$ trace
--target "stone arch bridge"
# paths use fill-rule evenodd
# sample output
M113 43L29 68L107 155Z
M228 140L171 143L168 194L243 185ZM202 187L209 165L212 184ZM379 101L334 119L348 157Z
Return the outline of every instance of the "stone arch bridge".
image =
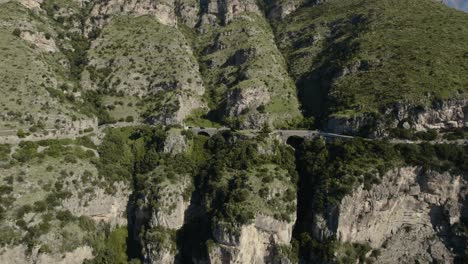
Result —
M309 140L319 137L323 137L327 139L352 139L352 136L348 136L330 133L323 132L316 130L273 130L272 133L276 133L280 137L284 143L288 143L288 140L295 138L299 138ZM230 131L230 128L215 128L193 127L187 128L195 134L199 135L203 135L211 137L217 133L225 131ZM242 132L253 137L261 131L258 130L239 130Z

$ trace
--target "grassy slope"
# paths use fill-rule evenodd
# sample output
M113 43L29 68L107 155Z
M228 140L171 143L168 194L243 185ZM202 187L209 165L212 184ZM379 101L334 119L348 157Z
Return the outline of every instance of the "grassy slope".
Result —
M148 99L144 104L128 106L128 102L124 104L125 112L139 112L143 114L149 105L150 115L157 115L162 108L169 108L173 111L177 110L179 106L176 94L183 94L196 97L202 84L201 78L198 74L195 60L183 35L174 28L160 24L157 20L149 16L134 17L130 16L116 17L104 28L100 37L95 42L89 53L90 64L87 68L87 74L92 83L88 84L84 78L83 86L102 90L114 98L107 98L106 102L112 105L112 101L135 101L139 97ZM121 110L117 109L110 113L117 119L126 117L120 114ZM118 98L119 94L129 99Z
M68 83L68 69L58 62L67 60L61 52L50 53L43 50L13 34L14 29L18 29L22 31L39 32L53 36L56 34L52 25L42 16L34 15L21 5L15 2L0 4L0 56L3 60L0 64L0 89L3 95L0 99L0 109L5 113L9 114L0 121L1 128L14 127L29 127L40 121L48 128L53 128L56 119L66 119L70 120L72 115L80 116L72 109L72 105L63 99L63 92L58 88ZM34 118L26 118L30 113ZM29 120L24 124L25 119Z
M277 35L281 47L289 59L291 73L298 83L300 99L308 115L337 114L348 114L378 111L382 107L400 101L419 104L429 104L432 100L453 98L468 92L468 47L468 15L429 0L393 0L389 1L367 0L331 0L324 4L302 8L277 25ZM358 70L337 79L344 67L352 70L353 66Z

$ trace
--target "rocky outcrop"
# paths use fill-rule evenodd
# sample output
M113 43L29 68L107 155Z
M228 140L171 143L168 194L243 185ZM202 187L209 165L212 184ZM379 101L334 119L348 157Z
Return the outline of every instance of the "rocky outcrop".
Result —
M426 131L430 129L440 130L456 128L465 128L468 124L468 98L456 99L437 102L430 106L416 106L404 104L396 104L392 107L387 109L381 114L379 118L375 115L366 114L353 117L333 117L329 119L326 125L326 130L334 133L345 134L357 134L367 127L373 128L371 132L375 137L388 136L388 128L398 128L413 129L416 131Z
M144 197L140 198L140 202L136 212L137 218L136 232L141 234L141 239L143 247L143 254L145 263L163 263L171 264L175 262L177 253L176 243L174 235L184 224L188 216L186 215L190 204L190 199L187 194L190 190L192 183L189 176L176 175L176 179L164 180L156 186L150 188L152 193L143 192ZM161 177L161 173L166 173L160 169L156 169L152 177ZM142 234L142 230L145 230Z
M187 150L188 146L187 142L184 136L180 133L182 131L178 130L172 130L168 132L166 139L164 143L164 153L169 153L173 155L183 153Z
M244 88L239 88L229 92L227 99L227 106L228 116L238 116L249 109L256 109L262 105L265 105L270 102L270 95L267 89L263 83L252 83L252 85L248 87ZM248 119L247 122L242 126L249 127L261 127L265 122L263 118L253 118L250 123Z
M145 1L135 0L128 1L124 0L107 0L105 1L100 1L94 7L90 14L91 18L88 24L93 24L96 26L101 27L107 23L108 19L112 17L112 15L125 14L125 13L135 15L135 16L150 15L157 19L162 24L170 26L176 26L177 22L175 11L175 5L173 0L163 1L143 0Z
M23 31L25 32L21 32L21 38L31 43L40 49L47 52L56 52L59 50L58 49L53 38L44 34L45 33L39 32L35 32Z
M441 130L439 129L460 128L468 126L468 98L464 98L462 99L458 99L434 102L431 107L414 107L398 104L394 106L390 113L396 117L393 125L403 126L408 121L408 125L418 131L424 131L428 129L434 129Z
M199 18L200 6L200 2L196 0L176 0L176 14L185 25L191 28L193 28L198 24Z
M30 255L26 254L27 250L27 247L23 245L21 245L11 248L0 248L0 263L11 263L34 264L47 264L51 263L64 264L81 264L87 259L89 260L93 258L93 252L91 247L85 246L79 247L72 251L64 254L38 254L39 248L35 247Z
M390 171L383 176L380 184L374 186L368 191L361 186L350 195L344 197L338 206L329 208L324 218L316 217L314 225L314 234L317 239L321 240L334 235L340 242L367 243L374 249L380 249L381 254L377 259L377 263L408 263L416 260L426 263L441 261L445 263L452 262L456 253L464 250L465 245L458 243L451 234L453 225L460 223L466 205L465 198L468 193L466 180L457 175L452 175L448 172L441 173L416 167L404 167Z
M236 17L240 16L244 13L253 13L261 15L261 11L257 5L256 1L248 0L225 0L221 1L213 0L209 0L206 4L206 12L202 16L202 25L216 25L219 20L224 24L226 24L233 20Z
M282 256L276 254L276 247L279 245L289 245L292 235L292 229L294 224L295 218L288 222L276 220L272 217L263 215L257 215L252 224L238 227L234 229L225 227L219 223L214 227L213 234L215 244L209 246L209 258L211 264L244 263L288 263L288 259L283 259Z
M30 9L36 8L40 8L41 3L42 5L43 0L19 0L20 3L26 7Z
M111 194L106 193L104 189L96 188L92 194L86 194L81 197L73 196L63 202L63 207L68 210L74 215L79 216L83 215L89 217L98 223L102 221L111 224L111 226L123 226L127 225L127 216L126 218L128 201L130 194L129 188L122 183L115 184L115 191ZM82 200L89 201L85 204L80 203Z
M288 0L284 1L275 1L271 9L268 13L268 17L272 19L282 19L296 10L299 6L303 4L305 2L302 0Z

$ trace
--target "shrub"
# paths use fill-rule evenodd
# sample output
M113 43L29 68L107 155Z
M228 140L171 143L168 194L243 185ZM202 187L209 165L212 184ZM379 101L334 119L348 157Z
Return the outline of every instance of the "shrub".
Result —
M36 201L34 204L34 208L32 209L36 212L44 212L47 208L47 203L44 201Z
M431 141L437 139L438 134L436 130L431 129L425 132L419 132L415 133L415 136L420 139L423 140L427 141Z
M18 218L21 218L26 214L32 211L32 207L29 205L24 205L18 209L16 213L16 217Z
M77 158L73 155L69 154L65 156L64 161L67 163L77 163ZM93 155L94 157L94 153L93 151Z
M24 130L23 129L19 129L17 132L17 136L20 138L25 138L27 136Z
M17 220L15 224L19 227L25 230L27 229L27 223L22 219L18 220Z
M75 218L69 210L64 210L66 211L58 211L56 214L56 218L61 221L61 222L66 223L73 221Z
M127 122L134 122L134 117L132 116L127 116L125 120Z
M10 146L7 144L0 144L0 161L2 161L7 160L11 151Z
M15 28L13 31L13 35L19 37L20 37L21 33L21 30L19 28Z

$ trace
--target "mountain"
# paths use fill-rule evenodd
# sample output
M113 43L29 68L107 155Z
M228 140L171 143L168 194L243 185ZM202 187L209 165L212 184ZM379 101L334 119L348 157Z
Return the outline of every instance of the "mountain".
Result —
M438 101L455 100L460 99L463 106L466 96L467 80L461 75L466 69L466 48L456 43L465 43L468 35L464 26L458 27L459 33L454 34L451 28L453 24L467 25L466 14L451 10L431 1L328 1L321 5L302 8L279 23L277 31L280 46L290 61L290 71L297 84L299 97L306 115L311 115L324 119L324 126L336 132L357 132L362 129L380 130L384 127L401 126L407 117L417 126L432 126L436 124L424 124L428 118L414 116L414 112L430 112L430 106Z
M468 254L468 146L466 142L468 134L468 14L449 7L463 8L463 1L403 0L230 0L224 1L164 0L0 0L0 108L0 244L0 263L168 263L281 263L466 263Z

